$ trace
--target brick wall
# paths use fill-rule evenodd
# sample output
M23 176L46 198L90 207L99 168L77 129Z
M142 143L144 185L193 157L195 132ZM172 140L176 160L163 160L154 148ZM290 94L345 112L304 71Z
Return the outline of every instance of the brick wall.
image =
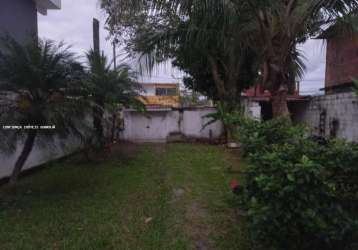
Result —
M327 54L326 75L326 79L325 84L326 88L342 84L351 82L352 77L354 78L358 78L358 34L354 38L350 37L337 37L328 39L327 44Z
M346 139L352 141L358 141L358 98L352 93L339 93L341 94L336 94L314 97L309 102L297 104L294 106L293 119L295 123L302 123L308 126L314 135L320 135L328 137L335 134L337 137Z

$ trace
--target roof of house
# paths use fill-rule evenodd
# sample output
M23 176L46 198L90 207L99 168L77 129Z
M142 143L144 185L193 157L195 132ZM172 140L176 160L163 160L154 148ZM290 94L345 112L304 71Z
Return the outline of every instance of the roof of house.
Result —
M137 99L142 102L142 103L148 107L149 106L154 108L155 107L179 107L180 105L180 97L178 96L138 96Z
M47 11L51 9L61 9L61 0L34 0L36 4L37 10L40 13L44 15L47 15Z
M257 85L251 87L243 91L242 95L244 99L245 98L252 100L250 101L265 102L271 102L272 98L272 93L263 86L261 84L257 84ZM287 99L288 102L293 102L308 101L311 97L307 96L300 95L299 90L299 85L296 85L295 88L291 94L288 94Z
M143 86L154 87L161 87L172 88L176 87L175 88L179 87L179 83L139 83Z

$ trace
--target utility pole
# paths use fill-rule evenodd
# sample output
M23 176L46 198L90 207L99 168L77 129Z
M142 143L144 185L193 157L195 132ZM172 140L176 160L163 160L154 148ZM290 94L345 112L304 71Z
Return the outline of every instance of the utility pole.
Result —
M116 58L117 60L116 55L116 41L113 41L113 58L114 70L118 69L117 68L117 65Z
M103 108L104 110L104 101L102 97L98 96L94 92L94 100L95 104L93 107L93 127L95 128L99 143L103 146L105 145L105 139L103 126L102 122L104 113ZM95 55L95 56L99 58L100 54L100 41L99 26L99 22L98 20L94 18L93 21L93 48Z
M93 46L95 47L93 47L95 52L99 54L100 54L100 41L99 26L99 22L98 20L94 18L93 21L93 44L94 42Z

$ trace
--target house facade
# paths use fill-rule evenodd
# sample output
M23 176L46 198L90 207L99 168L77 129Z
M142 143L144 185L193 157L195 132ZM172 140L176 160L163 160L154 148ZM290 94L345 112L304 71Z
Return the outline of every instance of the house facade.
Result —
M53 9L61 9L61 0L1 0L0 7L0 36L9 35L15 39L19 42L24 43L30 39L38 34L37 21L37 14L38 12L46 16L48 10Z
M138 99L148 107L151 108L160 108L167 107L171 108L180 107L180 98L179 83L142 83L141 85L143 90L141 94Z

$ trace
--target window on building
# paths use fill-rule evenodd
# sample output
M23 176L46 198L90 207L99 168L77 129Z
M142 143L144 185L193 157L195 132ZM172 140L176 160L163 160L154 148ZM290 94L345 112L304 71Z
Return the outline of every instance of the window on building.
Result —
M177 89L175 88L156 88L156 95L159 96L176 96L177 94Z

